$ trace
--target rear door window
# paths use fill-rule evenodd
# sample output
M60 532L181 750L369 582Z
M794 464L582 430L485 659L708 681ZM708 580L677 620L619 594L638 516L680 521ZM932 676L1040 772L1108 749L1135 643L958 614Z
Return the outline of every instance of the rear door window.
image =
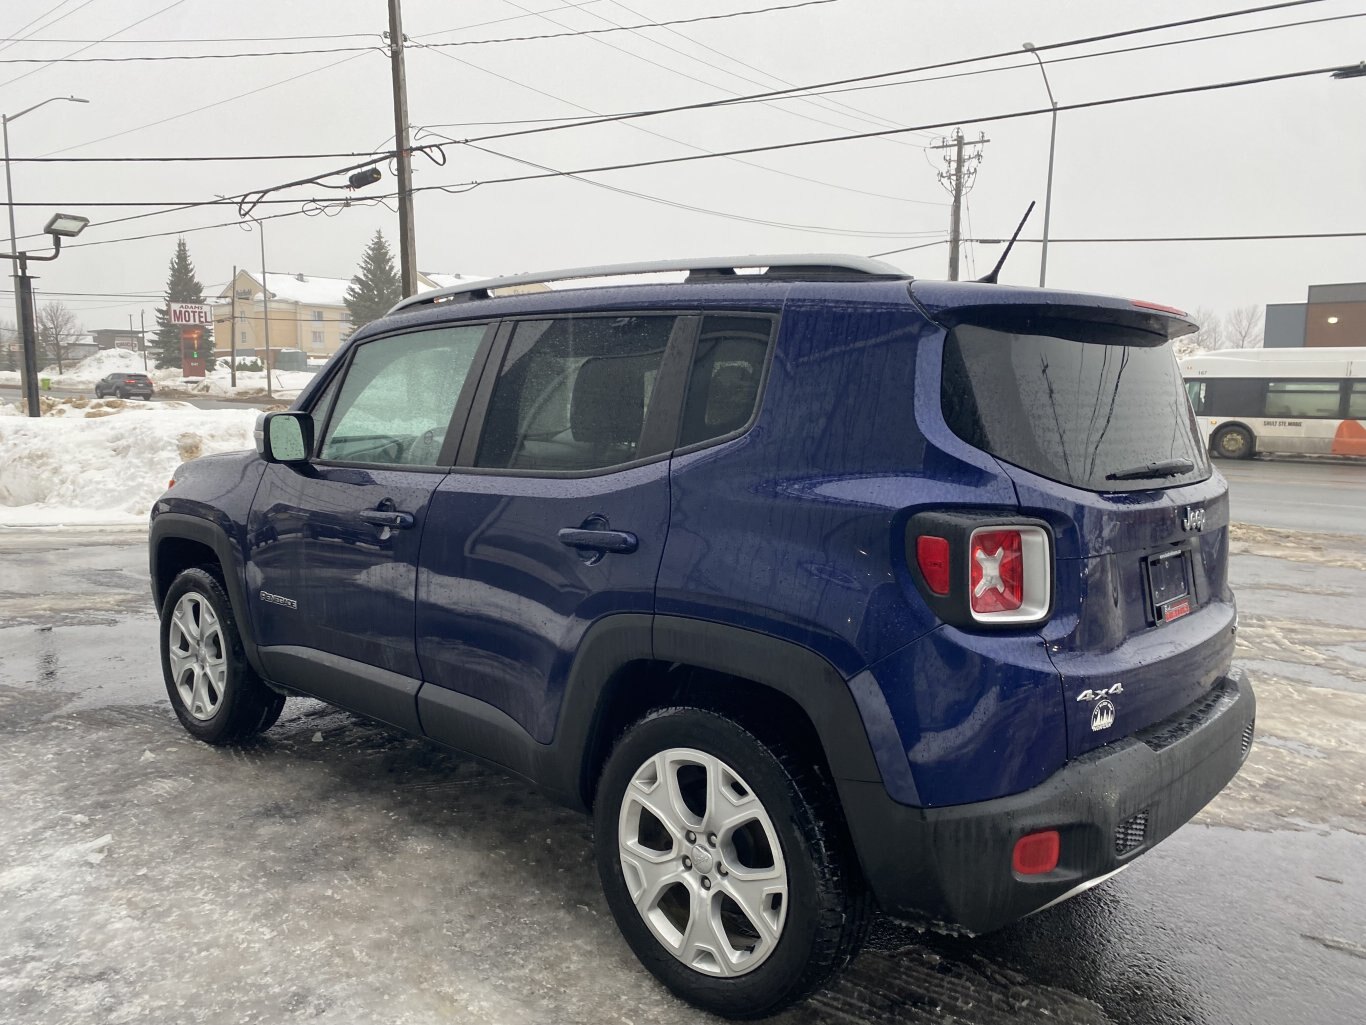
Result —
M474 466L535 472L588 472L622 465L638 459L640 440L667 345L677 317L629 315L610 317L567 317L517 322L489 403Z
M1154 344L1151 335L1110 325L1065 321L1049 323L1046 333L1030 333L968 325L956 326L946 342L942 388L943 411L948 425L962 440L1007 462L1056 481L1094 491L1119 491L1172 486L1205 479L1211 471L1170 344ZM1170 475L1117 479L1152 464L1169 464L1187 460L1192 469Z

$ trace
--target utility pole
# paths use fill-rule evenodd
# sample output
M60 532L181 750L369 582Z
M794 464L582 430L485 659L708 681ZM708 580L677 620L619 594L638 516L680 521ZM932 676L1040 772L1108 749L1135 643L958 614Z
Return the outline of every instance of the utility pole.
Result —
M982 159L981 147L990 141L981 133L977 140L966 143L960 129L955 129L953 136L934 145L932 149L953 150L952 155L945 155L946 170L939 173L939 180L952 195L952 199L948 280L959 281L962 207L963 198L971 188L976 176L976 166ZM973 153L967 153L965 147L974 147Z
M230 338L230 379L231 387L235 390L237 386L236 367L237 360L236 345L237 332L236 323L236 286L237 268L234 264L230 286L230 320L229 324Z
M140 345L144 362L144 371L148 373L148 364L146 348L145 309L140 311Z
M17 312L19 321L17 326L22 340L24 370L23 381L29 417L41 417L39 390L36 329L32 285L32 280L28 274L28 255L16 253L17 274L15 275Z
M396 151L397 155L400 277L403 297L411 297L417 293L416 253L410 141L404 61L404 37L401 24L400 0L388 0L389 18L388 38L391 58Z
M266 376L267 396L273 398L270 356L269 290L266 283L267 279L263 224L257 219L257 227L260 234L261 266L261 280L263 311L264 339L264 351L265 355L264 366Z

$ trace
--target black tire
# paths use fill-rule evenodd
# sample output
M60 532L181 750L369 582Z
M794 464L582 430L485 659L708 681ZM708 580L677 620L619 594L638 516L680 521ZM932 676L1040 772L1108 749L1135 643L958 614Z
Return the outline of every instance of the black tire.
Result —
M243 740L266 730L278 720L286 698L265 685L247 661L231 604L220 580L205 568L191 568L181 572L169 588L161 609L160 649L164 680L171 704L182 725L193 736L210 744L221 745ZM186 596L192 596L186 607L193 617L193 608L206 605L218 622L217 641L213 643L214 657L221 657L225 667L220 691L214 683L208 690L218 698L210 714L200 716L192 712L181 690L172 662L172 624L178 608Z
M1249 459L1255 454L1255 441L1252 434L1246 428L1236 425L1228 425L1217 430L1211 440L1211 451L1219 457L1233 459Z
M95 397L98 399L102 399L104 396L104 392L102 388L97 385L95 389Z
M607 761L598 786L594 812L596 858L607 901L625 939L643 965L679 997L709 1012L736 1019L763 1018L812 993L852 960L866 936L872 903L845 832L833 788L804 759L758 737L725 716L696 708L676 707L654 711L624 732ZM686 964L657 938L633 900L624 875L618 843L627 788L656 754L673 749L691 749L720 760L737 774L760 803L776 835L786 873L785 916L776 941L758 966L736 975L709 974ZM716 901L726 881L720 853L727 847L700 836L697 844L710 843L717 855L707 891L691 890L702 899ZM691 874L700 862L688 862L685 867ZM689 892L680 882L667 888ZM680 842L667 839L676 853Z

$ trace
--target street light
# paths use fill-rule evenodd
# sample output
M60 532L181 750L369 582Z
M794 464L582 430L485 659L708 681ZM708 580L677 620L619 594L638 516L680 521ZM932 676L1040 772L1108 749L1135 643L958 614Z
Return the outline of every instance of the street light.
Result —
M30 416L38 416L36 351L31 350L23 327L30 318L31 298L31 286L26 273L25 254L18 254L8 135L8 125L24 115L49 103L58 101L88 103L87 99L71 96L55 96L39 102L12 115L0 114L0 128L3 132L3 143L8 215L11 244L10 258L14 264L16 315L24 342L24 371ZM65 215L59 215L50 221L46 230L54 240L54 254L50 257L32 257L36 260L53 260L60 251L60 237L73 237L81 231L89 221L84 218L69 218L82 223L69 230L54 228L54 224ZM22 293L29 289L29 302L27 307Z
M63 238L77 237L89 223L89 219L78 215L58 213L50 218L44 230L49 234L53 251L50 255L42 256L16 251L0 255L0 259L10 259L16 266L15 285L18 326L22 341L24 368L24 388L29 417L41 416L37 377L37 353L36 324L32 293L32 280L27 271L28 260L50 262L59 256Z
M1042 288L1046 282L1046 275L1051 213L1051 196L1053 180L1058 105L1052 94L1044 62L1031 42L1024 42L1022 48L1035 58L1042 74L1052 110L1052 116L1043 228L1039 284Z

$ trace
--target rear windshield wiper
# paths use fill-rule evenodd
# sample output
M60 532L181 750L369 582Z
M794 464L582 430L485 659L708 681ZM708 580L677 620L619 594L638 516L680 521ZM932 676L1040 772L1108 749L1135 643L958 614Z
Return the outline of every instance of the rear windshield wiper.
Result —
M1182 458L1152 462L1140 466L1106 474L1105 480L1130 480L1150 478L1165 478L1189 472L1196 468L1192 460Z

